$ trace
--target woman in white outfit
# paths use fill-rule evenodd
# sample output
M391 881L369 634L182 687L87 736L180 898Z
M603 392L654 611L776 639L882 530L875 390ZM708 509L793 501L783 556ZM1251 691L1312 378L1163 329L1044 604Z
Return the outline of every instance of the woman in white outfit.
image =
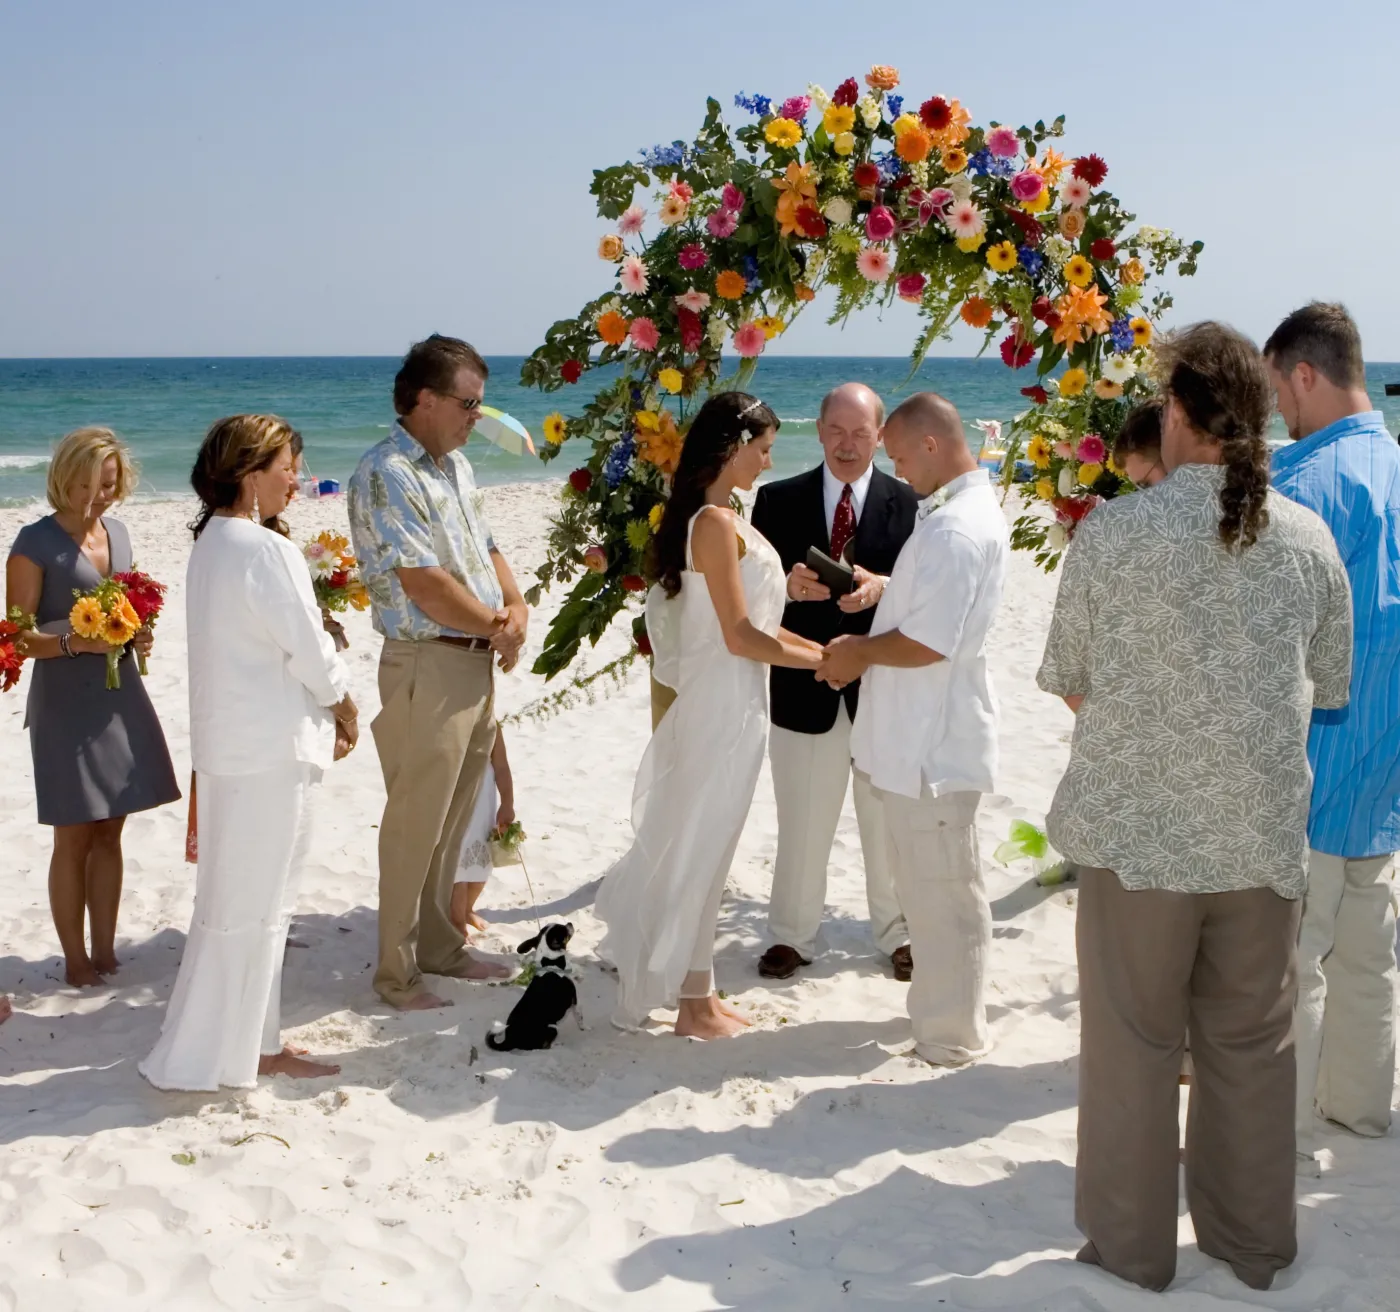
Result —
M786 579L776 550L729 507L734 492L749 489L770 463L779 420L765 404L743 393L722 393L705 402L689 430L656 542L659 583L648 600L648 622L660 677L678 693L656 730L640 765L633 796L634 845L605 877L595 908L608 929L599 951L618 968L622 995L613 1022L624 1028L639 1028L654 1008L678 1006L676 1034L709 1039L737 1034L748 1022L715 995L712 960L721 896L758 779L767 739L767 665L818 669L821 646L781 629Z
M260 1073L311 1077L337 1074L336 1066L304 1060L280 1039L280 976L297 875L309 844L309 798L324 769L352 749L357 739L356 709L347 692L347 670L325 631L302 554L288 539L262 524L282 511L296 488L291 426L272 416L240 415L215 423L200 450L190 479L202 502L186 579L192 758L197 777L199 852L194 909L186 947L158 1043L138 1069L157 1088L199 1091L253 1087Z

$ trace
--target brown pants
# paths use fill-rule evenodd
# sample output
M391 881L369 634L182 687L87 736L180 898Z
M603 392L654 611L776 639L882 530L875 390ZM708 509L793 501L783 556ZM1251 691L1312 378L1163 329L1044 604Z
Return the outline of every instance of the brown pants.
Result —
M1242 1282L1263 1290L1296 1256L1293 1009L1296 992L1296 943L1301 905L1264 888L1217 894L1125 890L1112 871L1081 867L1077 936L1082 1023L1075 1220L1089 1241L1080 1257L1146 1288L1162 1290L1175 1275L1178 1202L1178 1083L1188 1026L1194 1070L1186 1134L1186 1190L1199 1248L1229 1263Z
M379 961L373 986L388 1003L399 1006L423 991L422 973L457 975L469 960L462 933L451 923L449 912L454 876L464 837L495 737L491 654L439 643L385 640L378 672L382 709L371 725L388 794L379 835Z

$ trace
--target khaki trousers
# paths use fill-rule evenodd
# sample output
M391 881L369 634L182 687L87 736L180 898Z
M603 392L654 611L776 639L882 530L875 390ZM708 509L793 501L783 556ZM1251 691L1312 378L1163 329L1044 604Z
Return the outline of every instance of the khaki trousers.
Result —
M1298 1080L1296 1118L1299 1151L1311 1152L1314 1133L1314 1102L1323 1116L1361 1135L1380 1136L1389 1132L1395 1069L1396 918L1389 875L1391 855L1351 860L1314 851L1309 858L1309 880L1299 939L1299 993L1296 1014Z
M975 824L981 793L970 791L914 799L874 787L883 812L895 892L906 920L915 969L907 1001L917 1054L936 1064L960 1064L976 1059L991 1050L983 996L992 936L991 915L983 878Z
M379 837L379 961L373 987L387 1002L399 1006L425 990L421 974L458 975L470 960L462 933L453 926L448 914L456 864L497 731L493 713L492 655L431 641L385 640L378 672L382 709L371 725L388 794Z
M1188 1026L1194 1067L1185 1150L1187 1199L1201 1251L1227 1262L1244 1283L1263 1290L1296 1257L1293 1008L1296 992L1296 941L1301 905L1264 888L1217 894L1188 894L1157 890L1127 891L1112 871L1081 867L1077 930L1081 999L1081 1033L1076 1222L1090 1243L1079 1256L1147 1289L1164 1290L1175 1274L1178 1206L1178 1083Z
M778 821L778 840L771 894L768 927L772 941L792 947L805 959L812 959L825 908L828 870L831 850L853 771L850 752L851 722L843 701L832 729L824 734L804 734L773 726L769 733L769 752ZM857 823L860 835L871 932L878 949L887 956L909 941L909 933L895 890L888 857L884 815L867 776L856 772L852 786Z

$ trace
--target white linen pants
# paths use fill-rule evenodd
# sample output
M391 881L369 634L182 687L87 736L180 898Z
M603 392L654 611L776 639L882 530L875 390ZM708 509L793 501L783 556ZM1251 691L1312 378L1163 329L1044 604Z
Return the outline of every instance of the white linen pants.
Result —
M830 854L852 771L850 747L851 723L843 699L833 729L817 736L771 727L769 752L778 818L778 842L770 900L769 931L772 941L792 947L805 959L812 959L824 912ZM881 808L867 778L856 772L853 780L854 805L861 842L871 929L877 948L887 956L909 941L909 933L892 878Z
M260 1056L280 1053L280 991L283 955L301 867L310 844L310 791L322 773L310 765L294 765L267 772L235 776L197 774L197 795L199 846L195 899L189 935L158 1042L138 1070L156 1088L193 1091L255 1087Z
M934 798L926 789L918 800L875 788L882 807L895 888L908 923L910 943L916 966L907 1001L918 1056L937 1064L959 1064L981 1057L990 1050L984 999L985 976L992 936L991 915L982 872L975 820L981 793L971 791L955 792Z
M1309 878L1299 938L1299 988L1295 1024L1298 1071L1296 1125L1299 1152L1310 1152L1314 1131L1314 1102L1321 1115L1361 1135L1382 1136L1389 1128L1395 1069L1396 918L1389 872L1392 855L1350 860L1314 851L1309 856Z

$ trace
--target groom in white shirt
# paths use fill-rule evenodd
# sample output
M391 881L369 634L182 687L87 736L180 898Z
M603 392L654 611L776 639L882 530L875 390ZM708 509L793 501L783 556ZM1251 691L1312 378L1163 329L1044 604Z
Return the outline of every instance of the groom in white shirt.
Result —
M913 956L920 964L909 990L908 1003L917 1054L936 1064L960 1064L989 1051L984 999L985 970L991 942L991 916L983 879L974 818L982 793L992 790L997 763L998 712L987 667L986 640L1001 599L1010 546L1006 524L987 472L978 467L954 405L930 391L911 396L887 419L882 435L896 473L926 499L881 598L869 636L837 636L818 677L838 688L860 677L863 689L852 736L853 765L869 779L883 811L895 889L907 920Z

